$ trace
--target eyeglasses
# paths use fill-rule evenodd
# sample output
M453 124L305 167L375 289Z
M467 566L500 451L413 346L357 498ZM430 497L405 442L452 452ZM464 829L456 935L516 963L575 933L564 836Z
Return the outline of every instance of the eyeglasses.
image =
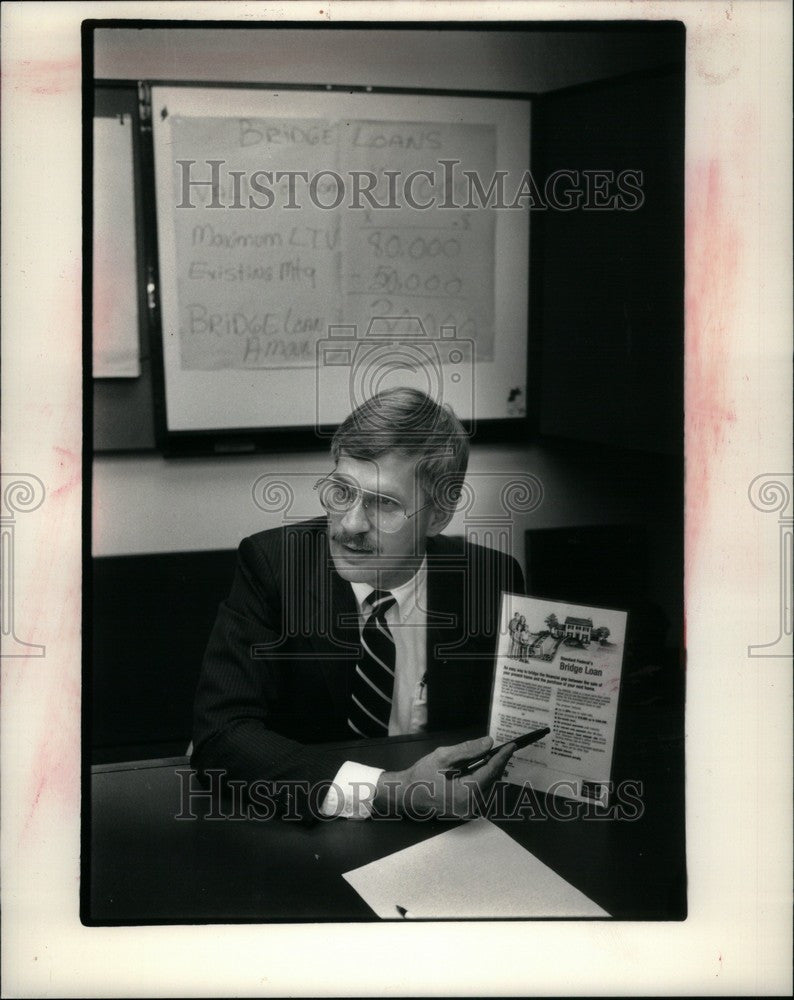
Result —
M332 476L326 476L316 482L313 488L325 510L330 513L340 515L347 513L360 501L370 523L375 529L388 533L398 532L405 522L432 504L432 501L418 508L411 513L407 513L401 501L387 495L364 490L355 483Z

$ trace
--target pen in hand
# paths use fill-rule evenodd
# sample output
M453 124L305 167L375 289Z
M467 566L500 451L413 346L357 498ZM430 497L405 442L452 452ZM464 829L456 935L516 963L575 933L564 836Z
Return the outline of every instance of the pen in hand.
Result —
M455 767L441 772L447 778L453 778L470 775L475 771L486 764L489 760L506 747L513 744L515 751L538 741L550 733L550 727L544 727L528 734L495 747L464 762Z

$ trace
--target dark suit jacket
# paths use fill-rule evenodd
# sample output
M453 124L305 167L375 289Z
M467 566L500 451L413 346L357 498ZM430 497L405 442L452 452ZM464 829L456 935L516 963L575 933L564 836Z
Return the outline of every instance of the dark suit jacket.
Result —
M203 663L195 701L193 765L199 769L218 768L238 779L330 781L351 751L330 752L317 744L351 738L346 720L356 662L361 655L357 607L351 586L336 573L327 543L327 520L322 518L256 534L241 541L231 595L221 604ZM523 593L523 576L514 559L458 538L439 536L427 540L427 661L428 731L476 726L486 732L502 591Z

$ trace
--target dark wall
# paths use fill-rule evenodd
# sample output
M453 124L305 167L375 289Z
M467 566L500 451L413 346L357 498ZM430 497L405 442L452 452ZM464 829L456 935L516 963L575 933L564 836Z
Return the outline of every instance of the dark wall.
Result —
M91 756L94 763L183 754L191 737L193 699L200 666L219 603L229 594L236 560L235 550L95 558L93 562L93 599L91 693Z
M578 208L533 213L533 294L536 300L534 317L540 340L537 388L540 430L543 434L669 454L682 454L683 416L683 203L684 67L666 72L601 83L545 96L538 103L534 121L534 176L542 179L561 169L577 171L582 182L586 171L642 171L642 205L632 210Z

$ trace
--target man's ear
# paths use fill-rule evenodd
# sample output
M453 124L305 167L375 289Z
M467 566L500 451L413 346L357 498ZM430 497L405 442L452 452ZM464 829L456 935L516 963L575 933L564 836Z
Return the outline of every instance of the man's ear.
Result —
M454 514L454 510L446 510L439 508L434 504L429 508L430 514L427 530L427 537L431 537L443 531L451 521Z

